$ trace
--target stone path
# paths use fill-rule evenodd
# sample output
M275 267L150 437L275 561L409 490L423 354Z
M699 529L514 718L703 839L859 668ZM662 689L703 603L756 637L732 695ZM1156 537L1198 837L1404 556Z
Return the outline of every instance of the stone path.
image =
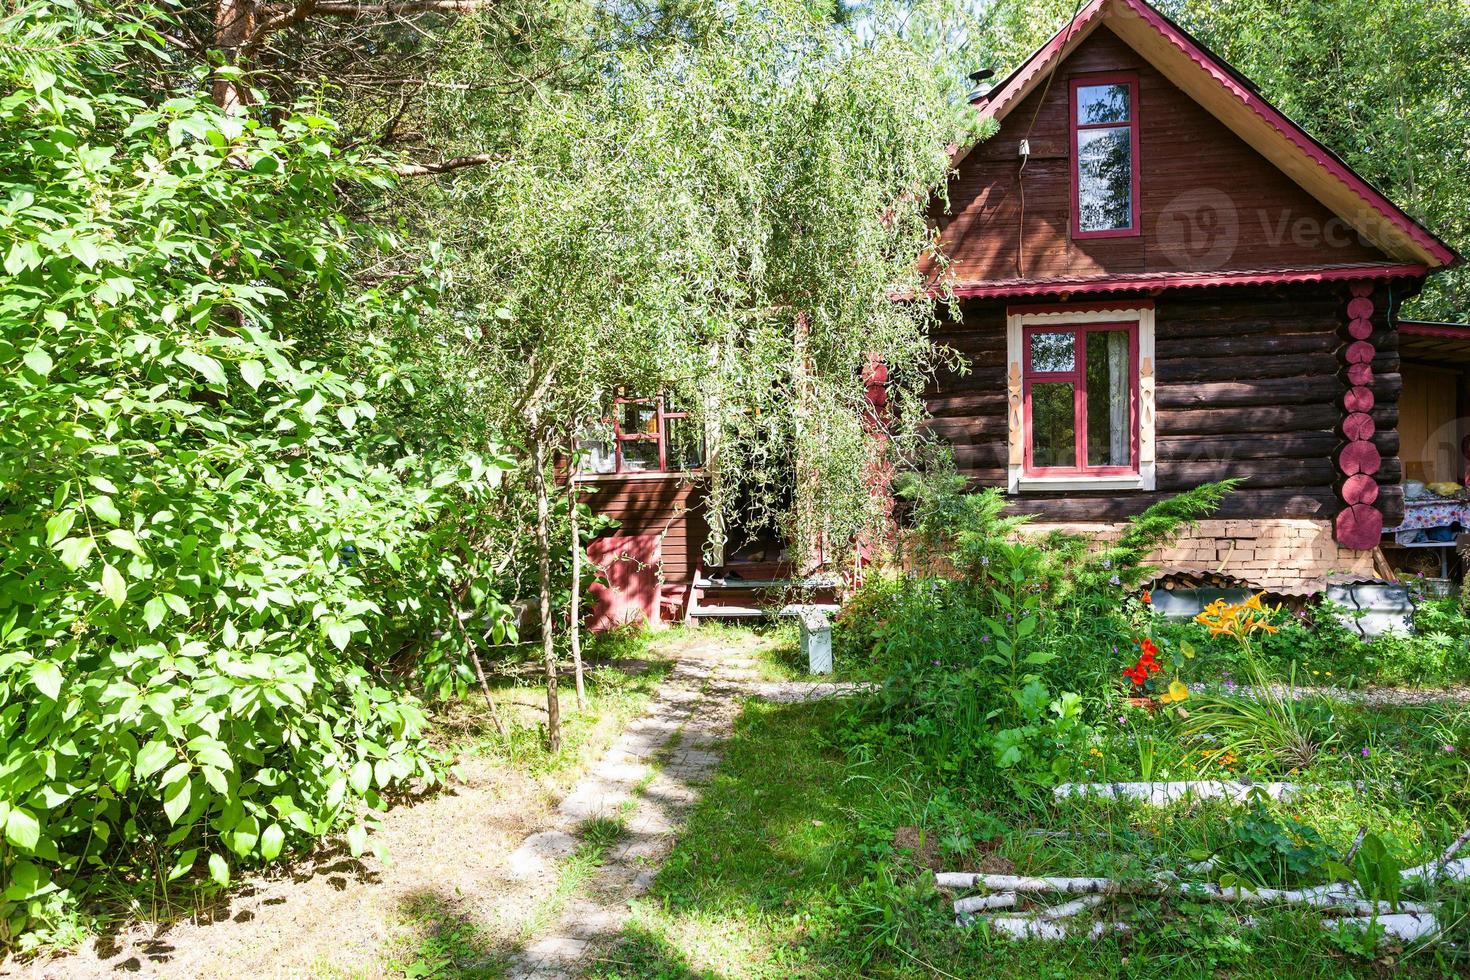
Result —
M622 820L625 831L581 896L571 901L554 924L531 941L511 966L508 977L545 979L578 977L602 942L617 938L630 913L630 903L648 889L683 820L720 763L722 746L746 697L762 697L785 704L848 693L853 684L758 681L754 660L739 646L718 640L704 641L695 636L641 719L632 723L561 804L554 825L529 837L507 862L511 876L556 875L555 862L573 852L579 844L578 831L588 820Z

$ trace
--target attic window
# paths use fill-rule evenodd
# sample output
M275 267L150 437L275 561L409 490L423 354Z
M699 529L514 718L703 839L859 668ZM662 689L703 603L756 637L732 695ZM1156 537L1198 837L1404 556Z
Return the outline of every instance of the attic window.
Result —
M1072 138L1073 238L1130 236L1140 234L1138 145L1137 76L1132 74L1092 74L1071 79L1071 134Z

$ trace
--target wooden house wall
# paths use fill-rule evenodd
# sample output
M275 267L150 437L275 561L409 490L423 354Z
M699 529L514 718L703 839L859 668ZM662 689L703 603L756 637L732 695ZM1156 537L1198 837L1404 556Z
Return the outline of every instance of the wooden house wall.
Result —
M1012 510L1061 521L1103 521L1132 516L1152 503L1205 482L1238 476L1246 482L1224 502L1218 517L1330 519L1340 508L1335 450L1344 442L1341 433L1346 290L1300 289L1275 292L1187 291L1155 299L1157 491L1130 491L1027 493L1012 496ZM1006 486L1005 304L974 302L965 305L963 322L944 329L936 339L962 353L970 365L969 373L941 375L928 394L932 432L951 444L958 469L978 486ZM1397 428L1400 379L1396 334L1386 327L1387 294L1375 295L1374 440L1384 460L1378 478L1386 526L1398 523L1403 510Z
M662 572L665 586L686 586L692 582L708 532L704 509L704 491L700 482L677 476L617 479L604 477L579 483L579 496L595 513L620 520L621 526L604 533L615 535L662 535Z
M1082 279L1120 274L1182 271L1255 270L1386 261L1381 252L1359 241L1332 213L1159 73L1104 26L1089 37L1059 69L1050 86L1042 86L1008 114L997 134L972 149L950 186L948 215L938 215L953 278L959 281ZM1136 71L1139 79L1140 236L1071 240L1071 199L1070 76L1094 71ZM1163 226L1224 197L1234 206L1238 240L1231 254L1188 256L1171 247L1178 225ZM1022 171L1018 150L1021 139L1029 137L1032 152ZM1324 228L1335 233L1334 243L1321 239Z

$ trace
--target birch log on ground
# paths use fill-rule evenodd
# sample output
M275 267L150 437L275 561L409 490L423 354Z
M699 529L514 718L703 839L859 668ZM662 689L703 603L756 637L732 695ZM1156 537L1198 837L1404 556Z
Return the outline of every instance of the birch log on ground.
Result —
M1064 783L1054 788L1054 796L1059 799L1078 797L1137 800L1152 805L1159 806L1185 799L1228 799L1242 803L1252 792L1261 792L1274 800L1288 800L1304 792L1321 787L1285 782L1264 782L1199 780L1193 781L1158 782L1084 783Z
M954 910L957 915L965 915L990 909L1013 907L1017 901L1017 896L1013 891L1000 893L962 898L954 901Z
M1259 889L1228 887L1207 883L1182 881L1174 877L1130 880L1093 877L1039 877L969 873L942 873L935 876L938 887L952 889L980 888L1000 892L1094 895L1140 895L1155 896L1176 895L1194 900L1235 903L1302 905L1325 910L1338 910L1355 915L1381 914L1396 911L1387 902L1370 902L1342 886L1334 890L1304 889L1299 890ZM1423 911L1423 907L1415 906L1413 911Z

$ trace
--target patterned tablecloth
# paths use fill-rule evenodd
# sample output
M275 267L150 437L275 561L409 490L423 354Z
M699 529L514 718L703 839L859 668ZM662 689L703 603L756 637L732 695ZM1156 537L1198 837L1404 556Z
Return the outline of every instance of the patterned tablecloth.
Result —
M1400 544L1413 543L1420 537L1416 532L1422 529L1443 527L1458 523L1465 529L1470 529L1470 501L1437 498L1405 499L1404 521L1395 527L1385 529L1385 533L1394 533ZM1453 540L1442 544L1452 546Z

